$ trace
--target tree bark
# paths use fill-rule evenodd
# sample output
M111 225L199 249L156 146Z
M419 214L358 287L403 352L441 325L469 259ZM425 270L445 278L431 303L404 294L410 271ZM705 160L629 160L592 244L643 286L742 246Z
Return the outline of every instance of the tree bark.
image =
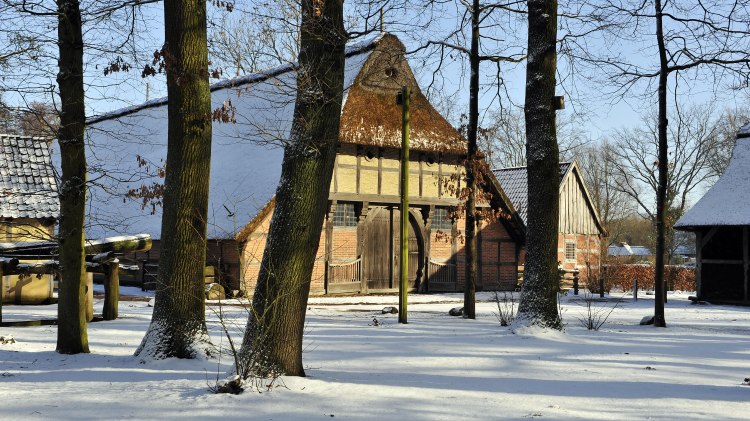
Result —
M298 62L297 94L290 140L285 149L280 183L276 192L276 204L272 219L241 352L250 371L265 374L272 370L288 375L305 376L302 361L302 341L307 302L314 260L328 203L328 196L338 140L343 89L346 33L343 26L343 0L303 0L302 5L302 17L300 30L301 46ZM261 356L258 360L250 361L252 355Z
M478 126L479 66L480 62L479 51L479 43L480 31L479 27L480 11L479 0L473 0L471 12L471 28L470 71L470 96L467 135L466 188L468 193L465 212L465 230L466 234L465 253L466 257L465 270L464 301L464 318L476 319L475 304L477 277L477 241L476 234L477 222L475 196L476 183L477 137Z
M656 35L659 53L660 69L658 87L658 173L656 221L655 274L655 291L654 327L666 327L664 311L665 288L664 281L664 266L666 223L666 205L668 176L667 101L667 80L669 73L663 30L663 12L661 0L655 0Z
M556 131L556 119L553 101L555 93L557 9L557 0L528 0L528 51L525 110L526 124L528 183L528 201L526 261L522 294L516 321L516 325L531 325L556 329L562 328L558 307L559 282L557 253L558 243L559 186L560 180Z
M157 276L157 286L152 322L135 355L157 359L173 357L182 358L194 358L205 352L208 341L205 318L204 276L212 127L211 122L211 99L208 76L206 17L206 3L186 0L164 0L165 29L165 46L163 56L166 67L168 95L168 149L161 237L162 249Z
M57 76L61 103L60 127L58 133L61 157L61 166L59 240L60 250L61 280L59 292L57 352L66 354L89 353L85 303L86 281L84 245L84 229L87 171L84 144L85 113L83 75L83 52L82 23L79 2L75 0L58 0L58 26L59 72Z

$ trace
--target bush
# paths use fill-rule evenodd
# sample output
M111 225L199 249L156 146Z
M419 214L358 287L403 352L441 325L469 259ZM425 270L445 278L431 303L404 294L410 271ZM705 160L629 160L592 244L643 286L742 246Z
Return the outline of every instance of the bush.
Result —
M621 265L606 265L602 267L602 271L605 281L605 290L609 290L615 288L625 291L629 291L633 289L634 280L637 279L639 290L654 290L655 267L650 264L623 264ZM665 279L668 290L695 291L696 287L695 280L695 269L678 266L665 266ZM598 285L593 287L598 290Z

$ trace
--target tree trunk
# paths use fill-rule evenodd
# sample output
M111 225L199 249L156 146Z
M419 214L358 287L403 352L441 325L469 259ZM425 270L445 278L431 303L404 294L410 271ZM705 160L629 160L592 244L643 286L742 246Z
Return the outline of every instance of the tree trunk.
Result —
M555 113L553 102L555 92L557 8L557 0L528 0L528 52L525 109L526 124L528 179L528 201L526 261L522 294L516 321L517 325L533 325L561 330L562 325L557 305L558 301L559 283L557 252L558 242L559 188L560 181Z
M654 327L666 327L664 312L665 287L664 282L664 266L666 219L666 206L668 167L667 110L667 80L669 71L664 40L662 21L662 5L660 0L655 0L656 35L659 53L660 66L658 90L658 173L656 223L655 272L655 300Z
M152 321L136 355L158 359L171 357L194 358L205 352L209 341L205 321L204 272L205 265L207 218L212 130L211 121L211 100L208 77L206 17L206 3L184 0L164 0L165 32L164 60L166 67L168 95L168 149L161 237L162 249L157 276L157 287Z
M58 133L61 157L60 210L59 233L61 280L59 292L57 352L66 354L89 353L87 330L85 297L86 291L86 281L84 243L84 227L87 172L84 143L85 112L83 76L83 55L82 22L78 0L58 0L58 26L59 72L57 76L61 103L60 126Z
M301 45L297 81L297 95L289 143L286 147L282 167L281 181L276 192L276 202L256 288L241 352L250 371L262 374L271 370L289 375L305 376L302 361L302 338L308 296L314 260L328 203L328 195L338 140L343 88L344 66L344 54L346 35L343 25L343 0L303 0L302 5L302 18L300 30ZM251 355L260 356L255 361Z
M472 9L471 26L472 32L470 58L470 97L467 136L466 183L466 187L468 194L466 201L465 222L466 241L465 246L466 257L464 295L464 318L475 319L475 302L477 278L477 247L476 230L477 226L475 197L476 185L477 136L478 122L479 66L480 62L479 51L479 40L480 34L479 30L480 8L479 0L473 0Z

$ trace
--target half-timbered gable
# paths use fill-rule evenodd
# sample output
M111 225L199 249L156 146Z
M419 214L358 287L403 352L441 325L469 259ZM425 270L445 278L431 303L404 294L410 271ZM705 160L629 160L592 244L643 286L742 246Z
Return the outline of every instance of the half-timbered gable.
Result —
M595 279L599 275L601 260L601 238L606 236L606 232L599 218L598 213L590 197L577 162L560 163L560 190L558 248L558 258L561 268L568 270L579 269L583 276ZM525 221L529 204L527 199L528 195L527 172L526 166L494 170L495 175L521 217Z

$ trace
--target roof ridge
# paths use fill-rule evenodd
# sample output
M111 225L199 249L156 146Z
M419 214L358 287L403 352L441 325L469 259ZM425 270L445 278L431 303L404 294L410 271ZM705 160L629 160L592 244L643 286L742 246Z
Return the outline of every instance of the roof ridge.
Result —
M299 65L295 62L290 62L279 66L253 73L229 79L221 80L210 85L210 91L212 92L224 89L232 88L265 81L271 78L276 77L296 69ZM124 116L141 110L163 105L167 103L167 96L147 101L143 103L123 108L98 115L93 116L87 119L86 124L92 124L107 120ZM385 32L377 35L369 39L359 40L347 45L345 51L345 58L347 58L365 53L375 48L380 41L386 36L391 34Z

